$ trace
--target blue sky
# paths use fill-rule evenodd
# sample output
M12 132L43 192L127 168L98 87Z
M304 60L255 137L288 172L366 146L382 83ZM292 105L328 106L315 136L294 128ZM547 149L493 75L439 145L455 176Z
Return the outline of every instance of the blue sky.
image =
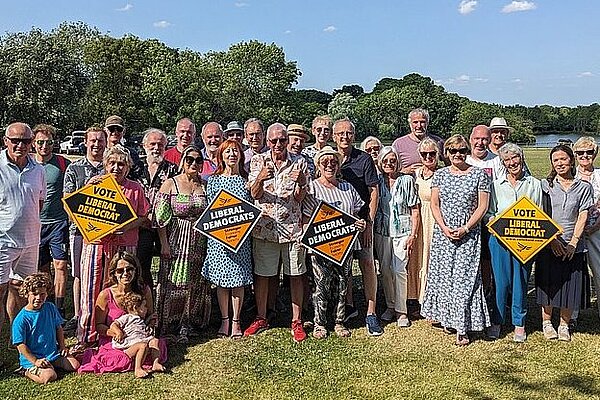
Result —
M313 88L329 92L346 84L359 84L369 92L381 77L401 77L413 71L431 77L448 90L475 100L505 104L546 104L570 106L600 102L600 2L596 0L539 0L523 1L501 0L388 0L353 1L329 0L234 0L160 1L156 0L52 1L30 0L11 1L1 0L0 32L29 31L33 25L48 31L63 21L82 21L114 36L130 33L143 38L157 38L172 47L192 49L201 52L225 50L234 43L254 39L283 46L288 60L296 60L302 72L297 88Z

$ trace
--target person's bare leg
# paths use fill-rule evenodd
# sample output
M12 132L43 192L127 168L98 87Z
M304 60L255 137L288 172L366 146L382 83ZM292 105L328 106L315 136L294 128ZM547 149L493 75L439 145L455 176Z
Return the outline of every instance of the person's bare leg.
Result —
M218 331L219 335L229 335L229 306L230 290L227 288L217 287L217 296L220 310L221 314L221 325Z
M560 311L560 325L568 325L572 315L572 310L567 308L561 308Z
M280 280L279 274L276 276L268 277L269 281L269 288L267 304L267 309L270 310L276 311L276 304L279 288Z
M160 354L159 341L157 338L153 338L148 344L151 356L152 362L152 371L157 372L163 372L167 369L160 363Z
M80 278L76 277L75 276L72 289L73 291L73 304L75 316L79 316L80 312L81 290L81 283Z
M68 355L70 356L61 356L55 361L53 363L54 366L66 372L72 372L77 370L80 366L80 364L75 357Z
M54 260L55 277L54 280L54 293L56 299L60 298L64 299L66 291L67 269L67 260Z
M269 285L270 287L269 277L256 276L254 284L255 290L255 296L257 308L257 316L266 320L267 302L269 291Z
M140 342L133 345L126 349L125 353L129 358L134 359L134 373L136 378L145 378L148 374L142 367L144 360L148 350L148 344Z
M542 322L549 321L551 321L553 307L551 306L542 306L541 312L542 318Z
M292 308L292 320L301 320L302 304L304 296L304 291L303 284L304 280L302 275L298 276L290 276L290 288Z
M57 380L57 375L53 367L49 367L47 368L39 368L37 374L32 374L29 370L25 372L25 376L37 383L44 384Z
M6 302L7 312L10 320L11 326L14 319L22 308L27 303L26 299L20 296L18 292L19 288L23 281L15 280L11 280L8 285L7 304Z
M240 322L240 315L244 297L244 287L231 288L231 296L232 310L233 314L232 318L231 335L234 336L241 336L242 332Z
M377 283L377 279L374 262L372 258L365 258L367 257L359 259L359 267L360 267L363 279L364 291L367 304L367 315L372 314L376 314L376 299Z

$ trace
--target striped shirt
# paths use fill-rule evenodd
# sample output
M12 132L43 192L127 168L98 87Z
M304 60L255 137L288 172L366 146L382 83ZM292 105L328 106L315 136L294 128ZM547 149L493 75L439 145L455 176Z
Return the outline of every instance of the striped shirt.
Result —
M365 203L356 190L349 182L340 180L337 186L330 188L323 185L317 180L310 181L310 189L303 202L303 215L310 217L318 205L321 200L351 215L355 216Z

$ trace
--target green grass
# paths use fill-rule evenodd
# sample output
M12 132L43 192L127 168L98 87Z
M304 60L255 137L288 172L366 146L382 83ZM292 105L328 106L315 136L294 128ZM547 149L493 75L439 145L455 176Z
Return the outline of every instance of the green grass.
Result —
M0 358L8 364L9 370L0 376L0 399L238 399L260 398L265 399L578 399L600 398L598 367L600 363L600 322L595 308L582 311L578 330L570 343L545 341L541 333L539 312L531 296L527 326L529 337L525 344L513 344L510 328L505 328L503 339L490 343L479 338L466 348L458 348L453 345L454 337L433 328L424 320L416 321L411 328L402 330L390 324L381 338L367 338L361 319L357 319L351 327L353 336L345 341L334 336L320 342L311 338L300 344L293 343L287 326L289 315L283 315L280 325L254 338L236 341L213 338L218 326L215 307L212 324L204 335L186 347L180 345L170 347L170 375L157 375L151 380L135 380L132 374L108 374L101 376L68 374L58 381L43 387L24 378L12 376L9 371L17 366L17 352L6 347L8 339L5 325L0 340ZM525 149L527 162L535 177L545 177L549 166L547 149ZM247 314L244 321L246 326L252 316ZM357 299L363 298L359 291Z

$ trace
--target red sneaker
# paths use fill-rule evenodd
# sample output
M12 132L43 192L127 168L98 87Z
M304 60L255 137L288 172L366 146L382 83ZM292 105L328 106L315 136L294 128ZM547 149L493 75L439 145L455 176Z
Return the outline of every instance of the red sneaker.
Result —
M303 325L301 320L293 320L291 326L291 333L295 342L300 342L306 339L307 336L304 330Z
M244 337L252 336L257 334L263 331L268 329L269 327L268 323L266 319L260 317L256 317L256 318L252 323L244 332Z

